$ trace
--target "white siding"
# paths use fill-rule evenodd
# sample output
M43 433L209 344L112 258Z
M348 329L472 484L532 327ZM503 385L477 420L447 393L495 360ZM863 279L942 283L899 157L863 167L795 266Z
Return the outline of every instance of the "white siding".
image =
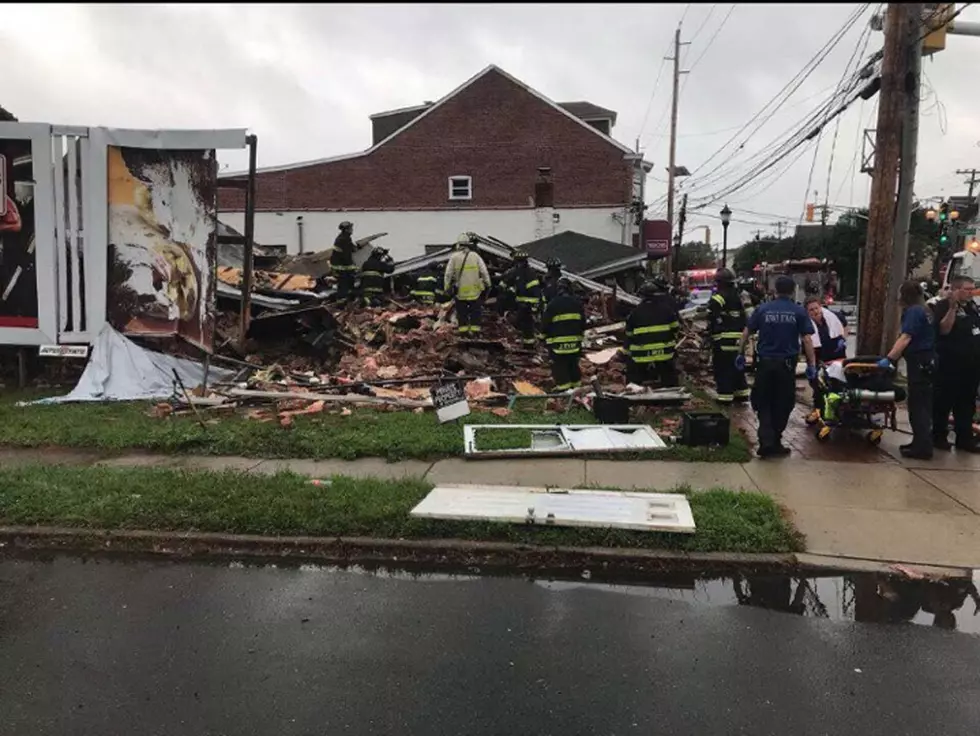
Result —
M290 254L299 253L297 217L302 215L304 251L309 252L326 249L332 246L340 221L349 220L354 224L354 238L387 231L388 235L377 242L388 248L396 261L422 254L426 244L452 244L460 233L469 231L497 238L511 245L520 245L545 236L568 230L616 242L623 242L623 207L593 208L554 209L558 218L549 231L542 233L536 209L502 210L327 212L256 212L255 241L264 245L286 245ZM244 231L244 216L242 212L220 212L219 219L239 231Z

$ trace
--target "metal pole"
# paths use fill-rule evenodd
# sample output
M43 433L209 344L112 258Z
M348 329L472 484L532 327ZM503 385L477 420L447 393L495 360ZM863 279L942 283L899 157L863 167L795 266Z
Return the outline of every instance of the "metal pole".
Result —
M256 188L257 136L253 134L247 136L246 140L249 147L249 164L248 183L246 191L246 205L244 231L243 273L241 287L242 299L239 342L244 345L250 322L251 297L253 282L254 223Z
M723 222L723 238L722 261L722 268L727 268L727 236L729 224Z
M899 291L908 271L908 244L917 156L922 45L919 41L923 25L921 20L924 7L923 3L907 3L908 64L905 82L905 113L902 125L901 148L901 167L899 177L899 189L895 220L887 295L884 308L881 350L879 354L884 355L890 348L896 338L899 321L899 310L898 301Z
M678 104L680 69L680 38L681 30L679 25L675 32L674 40L673 69L673 78L669 148L667 207L667 219L670 227L669 252L666 261L666 275L669 280L673 273L675 253L673 247L675 176L676 150L676 134L678 114Z

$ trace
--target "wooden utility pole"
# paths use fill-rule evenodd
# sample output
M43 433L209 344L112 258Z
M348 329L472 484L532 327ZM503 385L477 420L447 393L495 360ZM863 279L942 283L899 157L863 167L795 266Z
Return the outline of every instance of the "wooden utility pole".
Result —
M859 355L880 355L883 341L885 305L888 295L888 277L892 253L895 218L895 201L901 144L902 123L905 110L905 77L908 64L908 5L901 3L889 3L884 24L884 43L879 104L876 129L875 154L869 205L869 219L861 275L861 310L858 320L857 351Z
M978 178L978 170L974 168L975 169L961 169L956 171L956 175L969 175L970 179L966 182L969 186L968 195L967 194L968 199L972 199L975 185L980 182Z
M889 271L888 290L884 307L882 341L880 354L885 354L897 338L900 321L899 292L908 270L909 237L917 156L919 120L920 82L922 58L922 39L924 3L905 3L906 17L905 37L906 61L901 139L901 163L893 237L893 247Z
M676 146L678 115L679 81L681 72L680 67L681 28L679 25L674 34L674 50L673 57L666 57L673 62L673 72L668 171L667 218L673 235L674 219L675 173L676 161ZM674 260L678 256L679 250L672 248L666 260L666 277L671 278L674 268Z

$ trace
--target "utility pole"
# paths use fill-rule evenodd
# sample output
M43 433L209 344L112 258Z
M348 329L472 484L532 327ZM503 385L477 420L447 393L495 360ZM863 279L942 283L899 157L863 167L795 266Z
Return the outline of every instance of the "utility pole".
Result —
M678 24L674 37L674 51L673 56L666 59L673 61L673 74L668 168L667 218L673 234L674 219L673 221L674 209L675 179L677 124L678 120L679 82L681 72L680 67L680 48L683 44L680 39L681 33L681 28ZM680 251L674 251L668 255L666 262L666 275L669 279L673 273L673 262Z
M861 312L858 319L857 355L880 355L884 338L884 316L892 307L882 308L889 297L888 280L892 254L894 248L896 179L900 158L902 123L905 113L905 86L908 57L909 4L889 3L884 24L884 43L879 104L876 129L875 156L869 207L869 219L861 275ZM916 15L922 6L915 4Z
M969 175L970 179L966 182L969 187L967 198L972 200L975 185L980 182L978 178L978 171L975 167L974 169L961 169L956 171L956 175Z
M785 226L785 222L782 221L778 222L769 224L777 229L777 240L783 240L783 231Z
M904 96L904 112L901 134L901 165L898 188L898 199L895 216L893 243L888 282L888 289L884 307L881 355L890 348L898 334L900 308L898 304L899 292L908 270L909 235L917 160L921 68L922 62L922 37L924 3L908 3L904 5L906 9L906 43L907 69L903 86Z
M686 222L687 205L688 197L687 193L685 193L682 198L679 217L677 238L676 245L674 252L676 261L679 265L680 255L680 251L682 243L683 233Z

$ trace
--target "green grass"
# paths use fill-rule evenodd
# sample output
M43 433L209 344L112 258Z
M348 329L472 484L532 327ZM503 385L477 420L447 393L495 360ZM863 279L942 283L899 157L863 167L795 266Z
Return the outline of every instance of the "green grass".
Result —
M66 447L96 449L109 452L136 450L173 454L234 455L262 458L338 458L381 457L394 461L404 459L432 459L463 454L462 422L489 424L518 424L595 423L593 416L579 407L566 413L545 413L540 409L521 410L504 418L478 411L458 423L440 425L432 412L417 414L407 411L381 411L369 408L357 409L348 417L328 413L295 417L292 428L284 429L276 422L261 422L241 416L203 412L205 417L216 421L203 429L193 416L161 418L147 417L148 403L107 403L17 407L14 400L26 397L7 394L0 401L0 447ZM746 462L750 457L749 448L741 437L733 433L731 445L721 449L673 447L664 452L635 454L621 459L647 458L691 461Z
M698 530L694 535L634 532L618 530L539 527L496 523L460 522L413 519L407 514L433 487L422 479L388 480L333 476L330 485L313 485L307 477L286 473L270 476L231 472L184 471L159 468L70 468L50 466L27 466L0 469L0 524L53 525L86 528L216 532L271 535L366 536L381 538L453 538L560 545L671 549L704 552L778 553L801 550L801 538L781 516L779 507L767 496L718 489L688 493Z

